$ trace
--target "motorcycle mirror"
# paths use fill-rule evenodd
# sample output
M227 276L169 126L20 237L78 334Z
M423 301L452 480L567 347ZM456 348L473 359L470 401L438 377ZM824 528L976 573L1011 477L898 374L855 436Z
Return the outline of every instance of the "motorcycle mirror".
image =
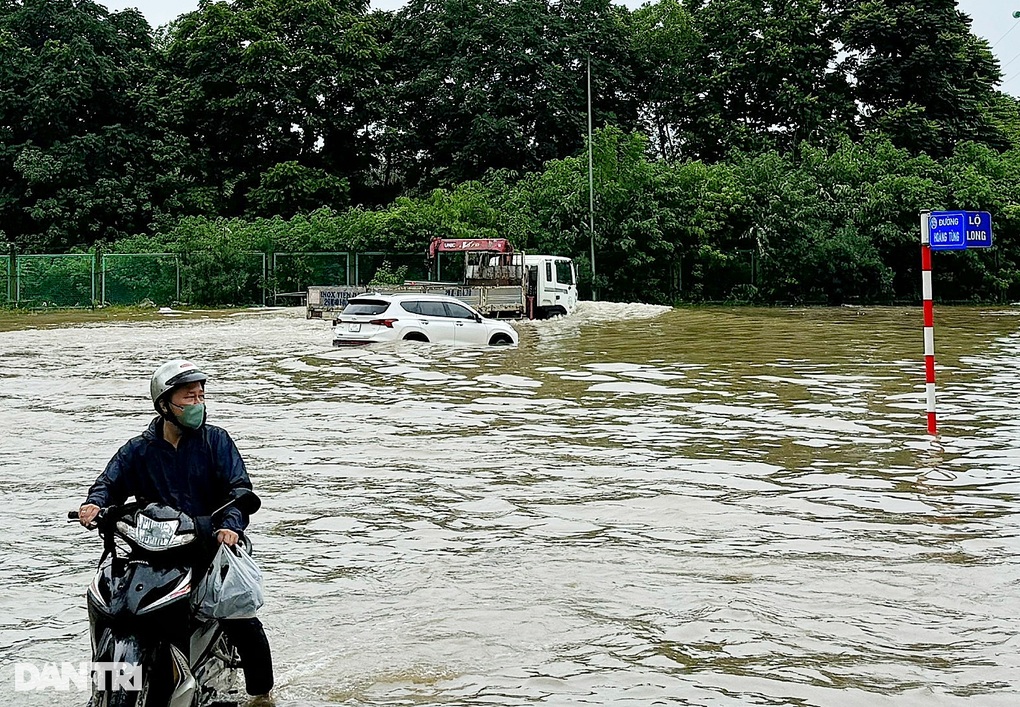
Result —
M261 508L262 502L258 495L248 489L241 488L232 490L229 496L229 500L212 514L214 517L231 507L236 507L243 513L249 516L253 514Z

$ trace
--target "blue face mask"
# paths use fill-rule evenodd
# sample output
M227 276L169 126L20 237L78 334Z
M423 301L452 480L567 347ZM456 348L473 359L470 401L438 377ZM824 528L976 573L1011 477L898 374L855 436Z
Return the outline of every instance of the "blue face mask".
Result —
M175 419L184 427L190 429L197 429L202 426L205 419L206 412L204 403L188 405L181 406L173 405L173 407L181 410L180 414L175 414Z

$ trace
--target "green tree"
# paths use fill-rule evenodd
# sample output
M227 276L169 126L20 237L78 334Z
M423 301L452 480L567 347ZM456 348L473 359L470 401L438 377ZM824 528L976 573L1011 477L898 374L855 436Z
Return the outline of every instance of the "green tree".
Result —
M289 163L356 184L371 165L373 151L367 128L375 116L366 97L378 82L380 54L378 32L365 0L201 0L198 9L172 23L160 47L166 70L166 118L179 134L186 135L198 159L188 166L195 184L216 188L216 212L230 215L249 211L271 216L281 200L267 196L268 183L282 168L276 166Z
M158 156L163 147L163 135L153 121L157 102L151 90L153 48L150 27L135 9L112 14L89 0L6 0L0 4L0 192L0 215L9 238L24 249L62 250L145 229L158 211Z
M292 161L275 165L262 173L258 186L251 189L246 196L252 214L273 214L289 217L300 212L309 212L324 206L336 209L345 207L349 202L349 186L347 180L333 176L323 170L301 166L296 162Z
M588 55L592 56L592 76L596 121L633 125L637 117L630 71L627 11L604 0L566 0L556 3L545 0L452 0L442 3L414 0L392 17L389 47L393 87L384 124L386 179L410 189L427 189L482 177L489 170L536 171L545 161L570 155L581 147L586 123L585 77Z
M822 145L845 131L853 114L846 74L839 62L831 13L822 0L794 0L778 3L761 0L716 0L698 3L694 18L700 39L700 56L689 70L700 76L696 89L699 97L692 109L698 117L693 136L694 155L717 160L733 148L756 153L772 150L791 151L804 142Z
M834 149L805 147L797 161L764 155L747 157L741 169L745 190L756 194L754 220L763 261L762 297L772 300L804 299L836 303L846 301L889 301L895 298L909 299L919 294L918 213L923 208L946 208L953 202L945 187L944 166L926 155L912 156L907 150L895 147L886 136L872 135L859 144L844 137Z
M671 202L680 195L689 201L692 193L680 194L670 188L666 166L648 161L646 154L648 140L639 134L623 132L617 128L606 128L596 132L594 140L596 199L595 245L597 278L594 284L601 297L631 301L668 301L670 294L670 273L682 244L683 237L675 218L678 212ZM589 254L591 234L589 226L587 164L585 159L574 157L550 163L545 171L523 180L517 188L523 193L519 200L531 213L534 232L522 245L532 252L568 255L577 258L582 284L592 287L592 267Z
M703 86L702 74L694 69L701 61L704 48L701 33L697 30L692 13L677 0L660 0L643 6L633 13L631 28L636 82L642 120L656 155L660 158L669 161L682 158L696 148L695 138L702 113L697 106L697 97Z
M835 0L840 17L840 41L850 56L849 65L855 78L854 96L861 106L860 120L866 130L884 132L900 147L937 156L948 156L961 141L973 140L1003 149L1007 141L988 114L995 99L994 87L1001 78L999 66L987 42L971 33L971 19L958 9L956 0Z
M946 200L936 206L957 209L990 211L993 219L994 248L990 250L970 250L939 261L939 290L958 299L998 300L1014 294L1020 289L1020 242L1016 239L1020 231L1020 149L1001 154L985 145L969 142L957 146L953 155L942 163Z
M999 92L995 97L989 111L988 116L996 132L1001 133L1011 149L1020 149L1020 98Z

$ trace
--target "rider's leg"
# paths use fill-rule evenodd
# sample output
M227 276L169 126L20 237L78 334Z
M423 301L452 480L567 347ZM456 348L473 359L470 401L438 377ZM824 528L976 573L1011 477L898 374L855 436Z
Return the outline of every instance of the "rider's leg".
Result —
M240 656L248 694L257 695L268 693L274 684L272 661L270 646L261 622L256 618L233 620L221 620L221 625L232 643L237 649Z

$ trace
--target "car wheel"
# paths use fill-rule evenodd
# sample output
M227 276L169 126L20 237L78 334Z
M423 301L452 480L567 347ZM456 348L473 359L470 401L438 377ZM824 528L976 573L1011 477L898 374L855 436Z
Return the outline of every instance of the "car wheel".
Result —
M403 340L408 341L414 341L418 342L429 343L429 339L423 334L416 332L412 332L404 336Z
M505 346L510 345L513 343L511 338L505 334L496 334L489 340L489 345L494 346Z

